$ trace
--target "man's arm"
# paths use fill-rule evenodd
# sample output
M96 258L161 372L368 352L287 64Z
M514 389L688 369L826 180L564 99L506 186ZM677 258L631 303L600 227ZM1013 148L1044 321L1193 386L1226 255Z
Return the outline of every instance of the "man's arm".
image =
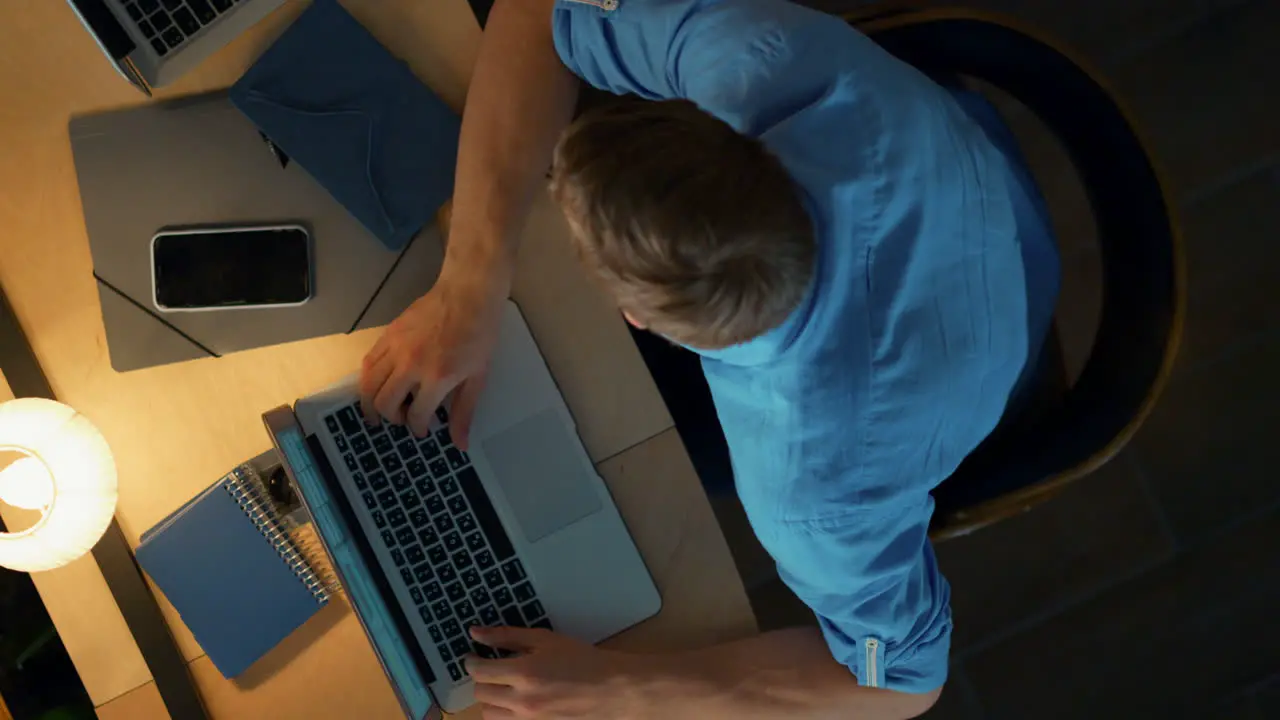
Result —
M443 267L435 287L395 321L365 357L360 384L363 406L370 421L380 415L394 422L407 422L418 435L424 434L435 408L456 388L453 406L455 436L465 448L471 418L497 334L502 303L509 294L518 237L535 191L543 184L555 143L571 118L580 81L560 63L551 36L552 0L498 0L490 15L471 82L463 118L448 246Z
M709 718L824 720L902 720L923 714L938 700L942 688L916 694L861 687L847 668L835 662L819 630L812 628L787 629L696 651L665 655L631 654L600 650L548 631L505 628L473 628L474 638L483 643L523 653L516 660L467 659L467 670L477 682L476 697L483 704L486 720L501 718L662 718L666 720L705 720Z

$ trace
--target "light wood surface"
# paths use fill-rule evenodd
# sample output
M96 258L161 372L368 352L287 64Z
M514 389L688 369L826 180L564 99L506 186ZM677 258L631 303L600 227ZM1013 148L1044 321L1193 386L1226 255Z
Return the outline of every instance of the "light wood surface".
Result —
M0 279L58 397L88 415L105 434L117 458L121 480L118 520L130 541L234 465L268 447L260 412L306 394L353 371L378 331L312 340L121 375L109 368L66 127L70 115L146 102L107 65L65 4L51 0L4 0L0 10L0 267ZM615 311L575 265L563 222L546 197L540 197L526 230L513 293L573 413L588 450L607 480L665 598L662 615L612 641L627 647L658 649L750 634L755 624L727 548L654 386ZM273 717L333 717L342 705L364 717L395 717L395 703L352 614L336 602L235 683L221 678L163 597L162 607L213 717L257 717L268 707ZM85 574L45 599L102 717L163 718L164 711L135 646L121 639L100 575ZM343 4L446 101L461 109L481 33L464 0L353 0ZM229 85L305 4L291 3L158 96L181 96ZM58 603L85 602L78 615Z

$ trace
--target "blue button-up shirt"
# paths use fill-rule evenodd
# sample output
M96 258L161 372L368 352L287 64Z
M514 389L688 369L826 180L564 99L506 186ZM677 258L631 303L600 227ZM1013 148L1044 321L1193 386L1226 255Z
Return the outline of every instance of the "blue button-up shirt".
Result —
M730 448L737 489L758 536L791 589L814 610L835 659L850 668L862 684L910 692L931 691L945 682L951 627L948 589L925 534L934 505L930 494L993 429L1047 327L1057 291L1057 259L1040 201L1012 153L1006 133L975 97L948 91L894 58L839 19L778 0L560 0L552 22L557 50L569 69L597 88L655 99L686 98L769 147L798 183L816 227L819 248L816 274L806 299L783 325L745 344L717 351L698 350Z

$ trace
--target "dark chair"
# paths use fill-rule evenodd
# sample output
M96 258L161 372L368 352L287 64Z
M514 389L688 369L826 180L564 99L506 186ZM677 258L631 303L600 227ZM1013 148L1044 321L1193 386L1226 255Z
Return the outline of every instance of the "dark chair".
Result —
M1171 205L1151 157L1113 93L1080 63L1046 40L1006 19L966 10L904 11L896 8L879 15L846 18L891 53L935 78L970 77L997 87L1025 105L1055 134L1074 163L1092 204L1100 247L1104 283L1101 315L1092 350L1076 383L1062 391L1049 408L1015 413L1003 419L996 431L933 493L937 504L930 536L936 541L964 534L1031 508L1107 462L1130 440L1155 403L1169 377L1182 328L1185 302L1185 266ZM1038 384L1052 386L1055 377L1037 377Z

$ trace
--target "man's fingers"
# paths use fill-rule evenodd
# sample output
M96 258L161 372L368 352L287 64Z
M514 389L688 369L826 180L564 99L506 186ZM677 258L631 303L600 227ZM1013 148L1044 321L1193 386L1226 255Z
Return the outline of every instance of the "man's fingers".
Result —
M367 356L360 375L359 388L361 403L361 408L366 420L371 423L378 422L378 414L375 404L375 398L384 385L394 369L394 363L391 357L384 351L377 359L371 362Z
M443 396L438 387L428 388L420 385L407 412L406 422L414 435L420 438L428 434L431 421L435 411L441 403Z
M515 712L504 707L485 705L481 704L481 709L482 717L486 720L514 720L518 717Z
M519 691L509 685L491 684L478 681L474 687L475 699L479 704L508 709L515 709ZM470 674L472 665L481 659L474 656L467 657L465 663Z
M493 648L522 653L530 652L546 641L551 634L545 630L511 627L489 627L473 626L471 630L472 639Z
M504 687L508 690L521 687L527 684L527 680L524 670L524 665L521 659L484 659L474 655L466 656L465 665L467 672L475 681L478 693L480 687ZM502 696L500 692L495 697Z
M461 449L465 451L469 450L469 435L476 407L487 378L487 370L464 381L458 388L455 394L451 409L451 434L456 445Z
M401 372L393 374L381 387L374 400L374 406L378 413L393 424L404 424L404 406L410 394L414 392L417 386L417 381L408 373Z

